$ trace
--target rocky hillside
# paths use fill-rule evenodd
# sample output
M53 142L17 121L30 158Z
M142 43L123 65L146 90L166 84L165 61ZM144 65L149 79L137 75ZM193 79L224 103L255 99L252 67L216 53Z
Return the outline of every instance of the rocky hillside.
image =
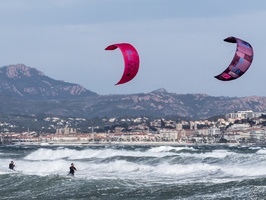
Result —
M58 99L68 99L80 97L94 96L98 94L90 91L79 85L65 82L61 81L55 80L46 76L41 72L34 68L31 68L22 64L18 64L16 65L11 65L0 68L0 89L1 95L13 97L20 99L37 100L42 100L47 99L45 100Z
M0 69L0 114L11 115L47 115L90 118L98 116L101 117L106 116L110 117L133 116L137 116L141 115L146 116L161 117L170 116L178 116L189 119L202 119L241 110L251 110L261 112L266 111L266 97L261 97L255 96L239 98L235 97L215 97L204 94L182 94L170 93L163 89L159 89L146 94L142 93L138 94L120 95L99 95L86 89L79 85L55 80L48 77L36 69L28 67L24 65L10 65Z
M251 110L261 112L266 111L266 97L255 97L257 96L243 98L217 97L209 96L205 94L182 94L168 93L165 89L161 89L145 94L117 95L98 96L97 98L87 98L87 100L80 102L81 108L85 109L87 113L89 113L93 116L121 116L130 115L134 116L138 115L162 117L169 116L178 116L193 119L201 119L219 115L223 115L227 113L242 110ZM71 101L72 106L77 105L77 102ZM81 113L81 110L77 111Z

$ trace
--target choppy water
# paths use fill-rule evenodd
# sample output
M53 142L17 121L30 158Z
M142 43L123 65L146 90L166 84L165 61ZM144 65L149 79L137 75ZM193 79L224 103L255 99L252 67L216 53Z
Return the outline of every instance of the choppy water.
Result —
M185 199L189 200L200 199L266 199L266 148L262 147L218 146L99 146L73 147L18 146L0 146L0 199L117 199ZM67 176L72 161L78 169L74 177ZM12 159L17 164L15 172L9 170L8 165Z

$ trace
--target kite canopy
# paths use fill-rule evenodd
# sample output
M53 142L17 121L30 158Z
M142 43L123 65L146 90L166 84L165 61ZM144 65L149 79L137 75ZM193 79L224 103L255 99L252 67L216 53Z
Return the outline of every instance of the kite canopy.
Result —
M219 80L224 81L228 81L236 79L243 75L248 69L250 66L252 62L253 58L253 49L251 45L245 41L238 38L233 37L229 37L223 40L226 42L233 43L237 43L237 46L235 55L232 61L226 70L220 74L214 77L217 78Z
M117 48L119 48L123 54L125 66L124 68L124 72L120 80L116 85L125 83L133 79L136 75L138 71L139 67L139 62L140 64L138 52L136 50L131 44L125 43L120 43L118 44L114 44L109 46L104 49L107 50L114 50Z

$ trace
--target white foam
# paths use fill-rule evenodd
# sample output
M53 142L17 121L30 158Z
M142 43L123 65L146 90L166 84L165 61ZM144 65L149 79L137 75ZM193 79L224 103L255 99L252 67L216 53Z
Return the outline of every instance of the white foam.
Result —
M257 152L257 154L266 154L266 149L259 149Z
M169 155L175 155L175 153L167 152L155 152L149 151L145 152L137 151L131 151L111 149L101 149L97 150L91 149L79 150L67 149L69 148L62 149L58 149L54 150L41 148L26 156L25 159L30 160L53 160L66 158L76 160L76 159L97 158L106 158L118 156L139 157L163 157Z
M196 154L187 153L180 153L181 156L186 157L192 157L204 159L205 158L224 158L228 156L232 156L237 154L236 153L227 151L228 150L215 150L211 152L195 153Z
M40 148L19 159L15 160L16 166L16 170L26 175L34 175L45 176L55 174L65 176L69 170L70 163L74 162L78 170L75 175L77 178L98 179L118 179L125 180L132 179L139 180L164 182L167 184L168 180L175 181L197 181L222 182L230 181L238 177L257 177L266 176L265 166L266 164L265 149L261 149L256 153L236 153L226 150L214 150L211 152L201 153L197 152L189 153L184 153L172 152L172 150L178 151L188 147L171 147L163 146L161 147L153 147L145 151L135 150L114 149L110 148L96 149L76 149L62 148L54 149ZM12 173L8 169L8 165L11 159L9 158L4 158L0 160L0 174ZM142 159L127 159L132 156L139 158L145 158L150 159L150 157L159 158L154 162L143 162ZM186 159L190 159L191 163L180 163L175 157L181 156ZM201 161L205 158L218 158L210 163L207 160ZM101 162L100 158L113 158L109 161L104 159ZM171 155L171 159L160 159Z
M166 146L161 146L157 147L154 147L147 151L152 152L158 153L161 152L168 152L172 150L179 151L184 150L188 150L195 151L195 149L191 147L182 147Z

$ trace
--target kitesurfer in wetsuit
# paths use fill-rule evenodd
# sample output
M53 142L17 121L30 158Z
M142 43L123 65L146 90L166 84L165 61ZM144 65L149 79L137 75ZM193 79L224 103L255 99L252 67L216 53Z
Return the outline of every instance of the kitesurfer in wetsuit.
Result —
M74 174L77 169L75 168L73 163L71 163L69 174L70 175L74 176Z
M13 161L11 161L11 163L9 165L9 169L14 170L15 165Z

